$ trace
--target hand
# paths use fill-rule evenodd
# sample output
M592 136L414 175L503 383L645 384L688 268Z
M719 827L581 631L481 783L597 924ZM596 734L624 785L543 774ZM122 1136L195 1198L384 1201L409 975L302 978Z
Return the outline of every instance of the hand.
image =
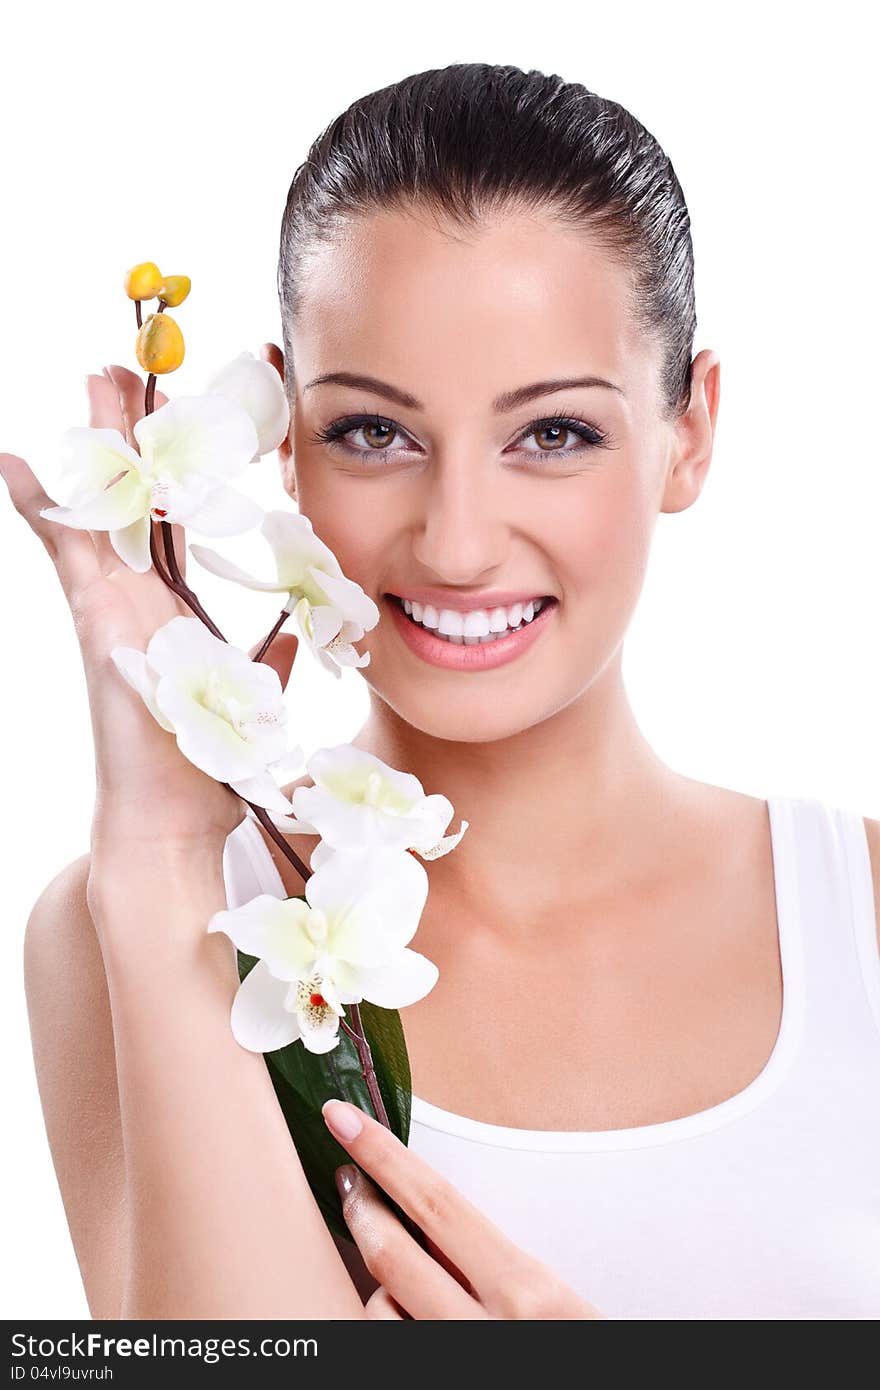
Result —
M0 469L14 506L40 539L53 562L74 621L87 682L96 760L97 803L92 845L94 858L97 842L112 840L114 856L134 854L161 846L221 845L243 816L243 802L233 791L195 766L179 751L175 738L155 721L138 694L127 684L108 655L113 646L123 645L145 650L155 630L179 614L193 617L191 609L166 585L154 568L143 575L132 570L114 552L107 533L77 530L39 516L40 509L55 505L23 458L0 453ZM88 376L89 426L117 428L134 448L133 427L143 414L145 384L138 375L116 364L101 375ZM291 633L275 639L266 657L286 685L298 641ZM186 574L185 532L181 526L173 526L174 548L181 574ZM164 561L160 527L156 523L157 548ZM156 390L155 408L167 403L167 397Z
M343 1197L343 1215L370 1273L381 1284L364 1305L367 1316L375 1319L468 1320L472 1319L539 1320L603 1319L603 1315L562 1282L548 1267L515 1245L453 1186L381 1124L349 1102L331 1100L323 1108L324 1119L336 1139L425 1233L428 1249L423 1249L390 1210L368 1178L348 1164L336 1172L354 1172L354 1183ZM349 1138L336 1126L340 1120L361 1123L357 1134Z

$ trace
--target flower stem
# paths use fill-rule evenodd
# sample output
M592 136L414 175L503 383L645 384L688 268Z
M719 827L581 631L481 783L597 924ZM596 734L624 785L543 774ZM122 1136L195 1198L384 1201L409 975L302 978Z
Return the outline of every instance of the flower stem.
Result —
M290 611L286 608L281 611L280 616L262 643L252 659L256 662L262 661L269 647L283 624L290 615Z
M153 564L163 582L204 622L218 639L225 641L226 639L207 614L194 593L187 585L177 569L179 578L175 579L166 572L162 564L156 544L154 527L151 521L150 530L150 551ZM162 523L163 528L168 524ZM175 570L177 568L175 556Z
M161 526L166 557L174 588L195 613L218 639L225 641L227 640L210 617L180 572L174 548L172 525L162 520Z
M299 857L282 834L272 822L265 809L250 802L246 802L251 808L266 831L296 869L305 882L311 875L313 871Z
M349 1005L351 1016L354 1023L354 1029L346 1028L355 1043L361 1064L362 1074L366 1083L375 1115L380 1122L390 1129L391 1126L378 1084L370 1048L366 1038L358 1004L354 1003Z

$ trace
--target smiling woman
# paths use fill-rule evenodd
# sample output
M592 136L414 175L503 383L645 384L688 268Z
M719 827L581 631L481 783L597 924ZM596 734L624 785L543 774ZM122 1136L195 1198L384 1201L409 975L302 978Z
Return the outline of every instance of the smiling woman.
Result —
M198 1090L202 1126L213 1123L212 1194L198 1193L204 1223L172 1227L181 1269L212 1269L214 1307L268 1299L265 1268L241 1273L245 1251L282 1272L291 1230L300 1259L280 1303L351 1318L351 1275L371 1317L866 1318L877 1316L880 1231L880 986L871 852L878 825L812 798L754 796L689 778L665 764L641 732L622 679L623 642L642 589L657 517L696 503L710 467L721 387L718 354L694 348L693 256L687 205L670 160L643 125L619 105L555 75L481 63L418 73L357 101L323 130L292 178L282 224L278 278L284 344L264 350L284 378L293 423L279 453L286 492L384 618L358 642L371 710L352 746L445 791L471 828L453 853L431 864L431 891L412 944L439 967L439 983L402 1016L415 1090L409 1148L331 1105L325 1118L355 1159L429 1236L423 1250L362 1177L341 1176L353 1246L340 1246L349 1274L342 1273L290 1169L275 1114L256 1074L225 1053L214 1105ZM303 880L248 817L226 839L223 891L230 909L258 893L300 895ZM117 1129L139 1135L137 1188L155 1200L161 1152L137 1126L152 1074L135 1004L112 1018L127 1077ZM233 1229L237 1158L290 1200L288 1226ZM163 1306L160 1244L146 1221L136 1232L138 1308ZM58 900L32 931L32 979L49 970ZM164 1152L194 1145L182 1101L165 1116ZM181 1282L170 1317L207 1307ZM122 911L120 894L106 887L92 895L103 914ZM111 985L123 1000L135 994L111 952ZM187 973L177 977L176 1016L186 1016ZM312 1253L319 1276L304 1287L302 1249ZM201 990L203 1019L225 1002ZM245 1118L222 1130L218 1106Z

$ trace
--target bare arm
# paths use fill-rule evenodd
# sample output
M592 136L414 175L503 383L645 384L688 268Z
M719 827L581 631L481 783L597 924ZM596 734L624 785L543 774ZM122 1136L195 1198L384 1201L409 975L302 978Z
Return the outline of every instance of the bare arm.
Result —
M45 887L30 910L24 938L23 967L33 1058L48 1143L89 1309L94 1319L119 1319L126 1249L125 1181L111 1017L100 948L85 902L90 857L87 853L63 868Z
M62 869L39 895L30 913L24 939L24 977L34 1064L49 1147L90 1314L95 1319L115 1320L121 1317L128 1245L126 1182L113 1029L103 955L86 900L91 855L85 854ZM334 1242L364 1303L377 1288L355 1244L334 1235Z
M102 944L112 1014L127 1192L128 1244L122 1318L361 1318L364 1307L309 1189L261 1055L243 1050L231 1034L229 1013L238 981L229 938L193 930L226 904L220 856L187 852L178 858L161 849L147 881L101 876L89 899Z

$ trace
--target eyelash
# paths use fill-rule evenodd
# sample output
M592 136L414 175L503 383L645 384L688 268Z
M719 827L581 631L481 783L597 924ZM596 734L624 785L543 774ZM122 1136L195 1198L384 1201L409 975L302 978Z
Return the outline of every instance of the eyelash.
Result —
M385 459L392 451L389 446L379 449L365 449L342 442L344 436L367 424L376 425L378 429L390 429L405 436L404 431L391 419L375 414L359 414L342 417L324 428L319 428L311 437L313 443L323 443L359 457ZM544 428L563 428L576 435L583 441L582 445L572 448L534 451L536 457L543 454L549 457L566 457L597 447L609 447L609 436L568 414L559 413L535 419L521 432L520 439L524 439Z

